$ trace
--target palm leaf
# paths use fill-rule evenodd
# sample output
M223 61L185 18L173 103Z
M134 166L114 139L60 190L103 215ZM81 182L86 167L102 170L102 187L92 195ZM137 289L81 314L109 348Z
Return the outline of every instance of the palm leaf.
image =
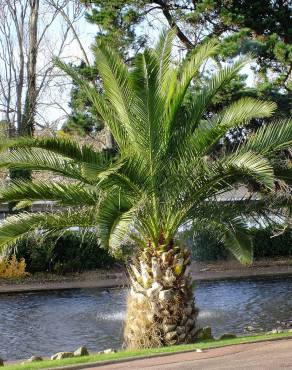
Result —
M8 217L0 226L0 250L13 245L18 241L26 237L37 230L54 232L67 229L71 227L77 227L86 228L93 227L96 225L94 208L80 208L73 211L69 210L63 212L51 213L21 213L21 214Z
M262 154L268 157L272 156L278 151L292 147L292 119L278 121L271 124L262 126L256 133L252 135L249 139L243 146L246 150L252 150Z
M75 183L71 184L59 182L45 181L31 181L19 180L11 183L5 188L0 190L0 202L12 202L37 201L41 200L48 201L48 200L56 202L61 205L82 206L88 205L93 206L98 204L100 199L100 192L94 187L86 187L80 183Z

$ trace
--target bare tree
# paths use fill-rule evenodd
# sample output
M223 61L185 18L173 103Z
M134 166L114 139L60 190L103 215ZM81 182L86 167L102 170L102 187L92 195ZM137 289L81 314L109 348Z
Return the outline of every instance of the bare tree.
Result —
M60 121L60 117L65 115L61 102L61 96L71 87L68 81L55 69L52 61L54 56L82 59L87 63L90 62L78 34L78 25L84 14L84 9L77 0L0 0L1 13L0 18L0 110L3 119L8 125L11 136L15 133L32 136L36 126L41 128ZM61 111L59 116L55 114L49 120L46 111L54 106Z

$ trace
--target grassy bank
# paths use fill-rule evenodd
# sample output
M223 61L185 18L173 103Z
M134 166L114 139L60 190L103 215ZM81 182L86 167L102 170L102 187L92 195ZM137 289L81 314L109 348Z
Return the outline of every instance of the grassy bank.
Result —
M5 366L5 369L10 370L24 370L45 369L49 369L66 366L90 363L100 363L110 361L117 361L127 359L140 358L153 356L161 354L168 354L199 349L209 349L213 348L239 344L272 340L287 338L292 338L292 332L282 332L284 333L272 334L263 334L251 336L245 336L232 339L205 341L191 344L150 349L146 349L133 351L122 351L110 354L89 355L91 356L71 358L62 360L49 361L44 361L36 363L20 364Z

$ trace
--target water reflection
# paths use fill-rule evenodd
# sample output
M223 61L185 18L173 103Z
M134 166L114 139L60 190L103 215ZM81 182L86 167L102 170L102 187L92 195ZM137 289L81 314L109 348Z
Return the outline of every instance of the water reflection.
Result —
M103 291L95 289L55 291L50 292L0 295L0 357L7 359L25 358L33 355L49 355L60 350L71 350L85 344L91 351L96 351L110 347L120 347L122 342L123 321L125 310L126 290L117 290ZM215 336L226 332L242 333L246 325L252 325L258 329L269 330L276 325L276 321L292 319L290 315L292 308L292 278L290 279L272 279L208 282L199 283L196 290L196 299L197 305L200 309L199 320L201 325L211 325Z

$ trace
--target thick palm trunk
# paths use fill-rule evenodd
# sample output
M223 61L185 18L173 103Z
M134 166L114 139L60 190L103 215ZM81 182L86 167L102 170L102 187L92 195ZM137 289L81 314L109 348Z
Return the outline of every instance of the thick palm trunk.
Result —
M168 247L168 250L159 252L150 250L144 251L135 264L131 266L130 270L131 288L128 299L128 308L125 329L125 343L128 348L135 348L152 347L166 345L170 345L193 342L196 338L198 331L196 318L198 312L194 304L193 291L191 279L190 275L186 273L186 269L190 262L190 255L188 249L177 247Z

